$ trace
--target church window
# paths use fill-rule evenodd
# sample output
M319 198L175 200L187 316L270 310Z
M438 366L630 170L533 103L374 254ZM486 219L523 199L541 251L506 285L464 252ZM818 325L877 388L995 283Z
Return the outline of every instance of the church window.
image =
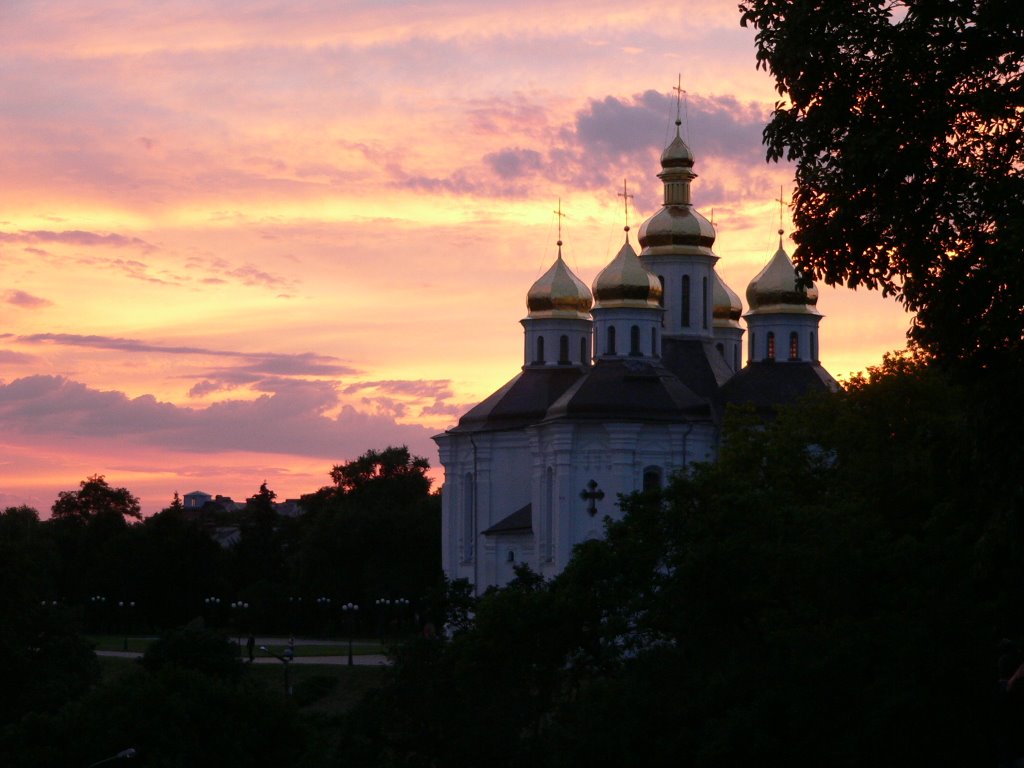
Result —
M733 370L738 371L740 367L740 346L738 343L734 346L733 353Z
M749 346L748 359L750 361L756 360L756 335L754 331L751 331Z
M651 357L658 357L657 333L657 329L652 327L651 332Z
M611 325L607 330L606 354L611 355L616 355L616 348L615 327Z
M682 291L681 302L681 325L684 327L690 327L690 276L685 274L682 278L682 283L681 287Z
M704 276L702 283L702 326L704 329L708 329L708 278Z
M570 362L569 357L569 337L566 335L561 335L559 342L559 358L558 362L561 364L567 364Z
M640 340L639 327L636 325L632 325L630 332L630 356L640 356Z
M789 339L789 361L796 361L800 359L799 354L799 349L798 332L791 332Z
M507 562L512 563L514 563L516 558L515 557L515 551L510 549L507 554Z
M661 488L662 472L660 467L654 466L649 466L644 469L643 476L643 483L642 487L643 491L659 490Z
M536 341L536 348L535 363L545 363L544 336L539 336Z
M661 296L659 300L659 304L664 310L665 300L665 280L663 275L657 275L661 288ZM662 312L661 319L661 324L663 328L665 324L665 316Z
M587 340L585 336L580 339L580 361L581 365L587 365Z
M724 344L720 342L715 344L716 348L722 357L724 360L725 358L725 353Z
M817 347L816 336L814 332L811 332L809 337L810 339L810 356L812 362L817 362L818 358L818 352Z
M775 336L773 332L768 332L767 337L767 347L766 358L771 360L775 360Z
M474 506L475 488L473 474L468 472L464 477L462 499L462 559L467 562L473 560L474 552L475 527L474 522Z

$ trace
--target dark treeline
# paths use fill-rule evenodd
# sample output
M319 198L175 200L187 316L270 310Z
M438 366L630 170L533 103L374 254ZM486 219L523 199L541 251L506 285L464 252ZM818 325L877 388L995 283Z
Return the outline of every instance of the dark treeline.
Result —
M28 507L7 508L0 515L0 568L4 568L9 612L41 609L93 633L156 632L200 618L208 626L245 631L329 635L343 630L340 608L345 602L359 605L356 631L371 634L397 622L412 623L421 595L440 578L440 499L430 491L426 460L410 456L404 447L369 453L332 471L333 484L303 498L304 515L284 517L275 512L273 491L264 483L240 511L187 515L177 497L166 509L144 520L129 489L111 487L101 475L83 480L78 490L61 492L47 520ZM212 535L216 527L236 529L238 539L231 547L220 546ZM377 610L377 600L391 600L392 608ZM408 608L394 609L394 600L408 601Z

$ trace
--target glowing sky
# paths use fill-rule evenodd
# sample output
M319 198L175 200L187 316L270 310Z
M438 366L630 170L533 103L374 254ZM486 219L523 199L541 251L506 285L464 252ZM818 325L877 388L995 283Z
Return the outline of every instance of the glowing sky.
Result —
M199 489L245 499L265 480L283 499L327 485L331 465L394 443L437 463L431 437L514 374L521 364L526 289L554 260L558 197L562 202L566 261L588 284L621 245L623 180L634 194L633 231L660 203L657 155L672 136L677 72L687 92L684 135L696 155L695 204L718 225L719 274L740 294L777 246L779 185L791 190L792 168L765 164L759 135L776 97L767 74L754 70L753 32L739 27L735 0L682 0L678 2L405 0L102 0L51 2L25 0L0 8L0 505L28 503L46 513L57 494L95 472L141 496L146 513L165 507L174 493ZM822 289L821 361L837 378L879 362L883 352L903 346L907 318L897 305L876 295Z

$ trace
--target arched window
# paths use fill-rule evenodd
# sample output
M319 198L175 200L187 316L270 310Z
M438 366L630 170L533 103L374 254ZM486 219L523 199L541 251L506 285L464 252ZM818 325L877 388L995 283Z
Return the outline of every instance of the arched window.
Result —
M655 357L659 356L658 350L657 339L657 329L652 327L651 332L651 356Z
M812 362L817 362L818 358L818 352L816 344L816 336L814 332L811 332L809 337L810 341L810 357Z
M681 323L682 327L690 327L690 275L683 275L681 286L682 293L681 298Z
M643 482L642 487L643 491L659 490L662 486L662 472L660 467L654 466L649 466L644 469L643 474Z
M775 360L775 336L773 332L768 332L767 337L767 349L766 358L771 360Z
M586 365L588 361L588 351L587 340L586 336L580 338L580 365Z
M661 288L661 296L659 300L659 304L664 310L665 302L665 280L663 275L657 275ZM661 324L663 328L665 324L665 316L663 311L661 318Z
M630 356L640 356L640 350L639 327L636 325L632 325L630 331Z
M735 344L733 351L733 370L737 372L740 368L740 344Z
M751 330L748 352L748 361L756 361L756 334Z
M539 336L536 342L536 346L535 363L545 363L544 344L544 336Z
M725 359L725 349L723 343L720 342L715 345L722 358Z
M704 277L702 281L702 327L707 330L708 327L708 278Z
M475 490L472 473L465 473L462 492L462 561L471 561L474 556L475 523L474 518L474 502Z
M797 332L791 332L789 338L789 361L796 361L800 359L799 354L799 341Z
M569 357L569 339L567 335L561 335L559 342L559 358L558 360L559 364L567 364L570 362Z
M611 355L616 355L616 348L615 327L611 325L607 330L606 354Z

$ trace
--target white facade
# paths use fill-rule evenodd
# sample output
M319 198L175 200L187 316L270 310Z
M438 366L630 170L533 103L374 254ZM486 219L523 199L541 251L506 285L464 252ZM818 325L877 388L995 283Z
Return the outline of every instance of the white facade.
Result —
M578 543L602 536L604 517L619 518L618 497L664 485L672 474L693 463L716 458L721 414L727 402L790 397L795 389L835 384L817 364L817 292L797 286L798 275L782 251L748 287L749 366L741 369L743 337L741 300L715 274L714 227L690 205L693 157L678 133L661 158L666 204L641 226L639 257L627 241L594 282L592 293L565 265L560 256L527 293L523 368L510 382L464 415L457 426L435 437L445 473L442 510L442 562L447 577L468 579L479 591L509 582L521 563L547 578L564 569Z

